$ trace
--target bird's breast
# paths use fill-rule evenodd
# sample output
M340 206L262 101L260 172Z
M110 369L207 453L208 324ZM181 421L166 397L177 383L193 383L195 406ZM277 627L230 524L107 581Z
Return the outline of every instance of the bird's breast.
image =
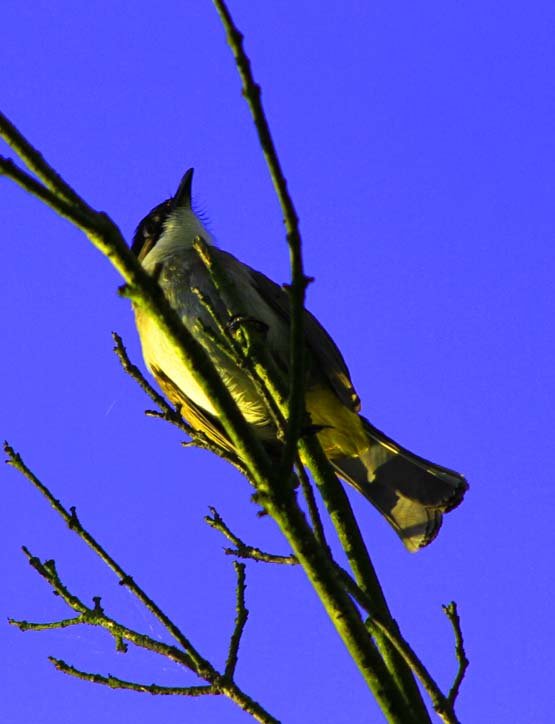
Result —
M159 282L169 302L179 315L184 325L206 351L222 380L248 422L257 426L268 426L269 415L265 404L247 373L214 344L213 336L218 334L212 315L194 290L200 290L210 303L221 322L225 325L228 314L219 297L214 291L212 281L203 265L198 264L195 252L190 255L181 254L165 262L159 273ZM151 372L159 368L179 389L184 395L207 412L217 416L213 403L202 387L195 370L186 365L176 352L175 347L154 319L138 309L135 314L145 362ZM240 279L242 300L254 317L260 316L262 321L274 327L271 333L275 333L275 326L267 310L260 307L260 303L249 297L253 294L246 279ZM231 269L232 274L237 275L237 270Z

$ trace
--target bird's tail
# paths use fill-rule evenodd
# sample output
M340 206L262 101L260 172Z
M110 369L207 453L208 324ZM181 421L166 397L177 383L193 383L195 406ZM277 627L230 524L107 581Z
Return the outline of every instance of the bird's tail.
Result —
M361 417L369 446L357 457L334 457L331 461L339 476L351 484L369 500L388 520L400 536L408 551L415 551L429 544L437 535L441 526L443 514L458 506L463 498L468 485L464 477L456 472L432 463L406 450L371 425L366 419Z

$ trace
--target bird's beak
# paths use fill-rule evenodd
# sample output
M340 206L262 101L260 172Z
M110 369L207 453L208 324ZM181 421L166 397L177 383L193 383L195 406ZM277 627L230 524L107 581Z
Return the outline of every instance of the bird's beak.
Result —
M189 168L183 177L176 193L172 200L172 209L181 208L191 208L192 179L193 179L194 168Z

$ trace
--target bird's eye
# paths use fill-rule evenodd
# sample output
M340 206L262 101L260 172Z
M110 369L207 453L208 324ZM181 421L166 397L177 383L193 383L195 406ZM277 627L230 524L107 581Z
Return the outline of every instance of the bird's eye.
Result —
M154 209L140 224L136 232L132 246L132 250L140 259L144 258L150 249L154 246L162 231L162 226L171 211L171 200L168 200Z

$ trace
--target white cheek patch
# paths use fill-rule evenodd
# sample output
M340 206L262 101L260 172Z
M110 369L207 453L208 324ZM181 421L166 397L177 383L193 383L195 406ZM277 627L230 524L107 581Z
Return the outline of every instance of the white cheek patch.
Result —
M200 236L209 244L214 244L211 236L191 209L185 208L177 208L168 218L164 224L164 230L154 247L149 252L142 262L143 267L151 274L157 265L176 252L191 248L196 237Z

